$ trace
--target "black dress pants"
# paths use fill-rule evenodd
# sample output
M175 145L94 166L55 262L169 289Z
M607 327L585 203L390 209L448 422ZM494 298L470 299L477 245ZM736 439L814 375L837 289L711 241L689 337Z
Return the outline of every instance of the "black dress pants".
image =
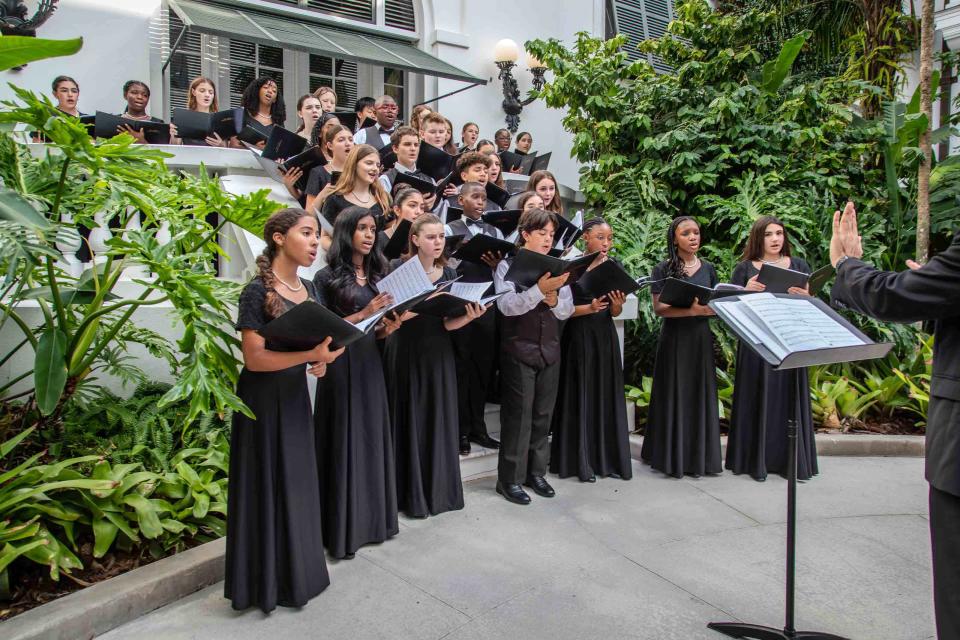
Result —
M549 446L548 437L558 386L560 370L560 361L540 369L530 366L507 354L502 354L500 365L501 403L501 445L498 462L498 480L503 484L520 484L530 475L545 476L549 461Z
M460 437L480 437L488 435L484 419L486 400L498 353L498 344L496 340L494 314L490 312L450 334L453 341L457 379L459 432Z
M960 497L930 486L929 509L933 565L934 599L937 632L939 640L960 640Z

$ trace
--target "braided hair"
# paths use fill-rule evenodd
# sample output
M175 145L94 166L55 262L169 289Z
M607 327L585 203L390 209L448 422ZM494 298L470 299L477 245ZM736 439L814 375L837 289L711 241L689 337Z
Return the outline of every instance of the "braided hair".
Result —
M696 225L696 220L690 216L679 216L673 220L668 228L667 235L667 247L668 257L665 276L680 279L686 279L686 274L684 268L684 262L678 253L676 241L676 233L680 224L687 221L693 221Z
M582 230L583 234L588 233L592 228L603 225L608 225L607 221L603 217L599 216L596 216L583 223Z
M272 214L265 224L263 237L266 245L262 252L256 259L258 274L266 290L266 295L264 303L264 310L269 318L275 318L282 314L284 310L283 298L276 292L276 277L272 269L272 265L279 251L279 246L273 238L274 234L279 233L284 236L302 217L312 215L299 208L286 208Z

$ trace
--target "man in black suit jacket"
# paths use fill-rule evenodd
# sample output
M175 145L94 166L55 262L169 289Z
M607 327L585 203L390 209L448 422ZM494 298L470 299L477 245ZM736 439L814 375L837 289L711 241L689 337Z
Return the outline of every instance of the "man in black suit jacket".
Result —
M882 272L861 261L862 251L853 203L848 202L843 213L835 212L831 245L831 259L838 272L833 291L834 303L882 320L901 322L935 321L933 363L926 435L926 478L930 485L929 507L934 579L934 598L938 636L942 640L960 640L960 230L955 234L951 246L922 266L908 260L910 270L902 272Z

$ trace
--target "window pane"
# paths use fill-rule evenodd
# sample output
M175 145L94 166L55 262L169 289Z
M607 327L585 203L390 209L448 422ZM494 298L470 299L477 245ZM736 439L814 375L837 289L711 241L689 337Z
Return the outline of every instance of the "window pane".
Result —
M333 61L330 57L311 54L309 57L309 72L312 74L325 76L329 77L333 75Z
M395 85L403 85L403 71L401 70L388 68L384 67L384 84Z
M271 67L275 69L283 69L283 49L278 47L272 47L263 45L259 45L259 63L264 66Z

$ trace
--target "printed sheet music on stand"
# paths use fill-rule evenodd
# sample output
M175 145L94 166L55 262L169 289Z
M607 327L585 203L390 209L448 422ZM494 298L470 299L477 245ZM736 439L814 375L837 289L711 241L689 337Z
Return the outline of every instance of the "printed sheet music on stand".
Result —
M892 349L892 343L875 343L818 298L785 294L753 293L742 295L734 295L712 300L708 304L721 320L735 332L743 344L755 352L776 370L786 370L818 365L882 358ZM796 528L797 456L796 390L792 390L788 405L788 476L785 603L785 622L782 629L766 626L735 622L710 623L707 627L731 637L764 640L849 640L838 635L813 631L796 631L794 627Z

